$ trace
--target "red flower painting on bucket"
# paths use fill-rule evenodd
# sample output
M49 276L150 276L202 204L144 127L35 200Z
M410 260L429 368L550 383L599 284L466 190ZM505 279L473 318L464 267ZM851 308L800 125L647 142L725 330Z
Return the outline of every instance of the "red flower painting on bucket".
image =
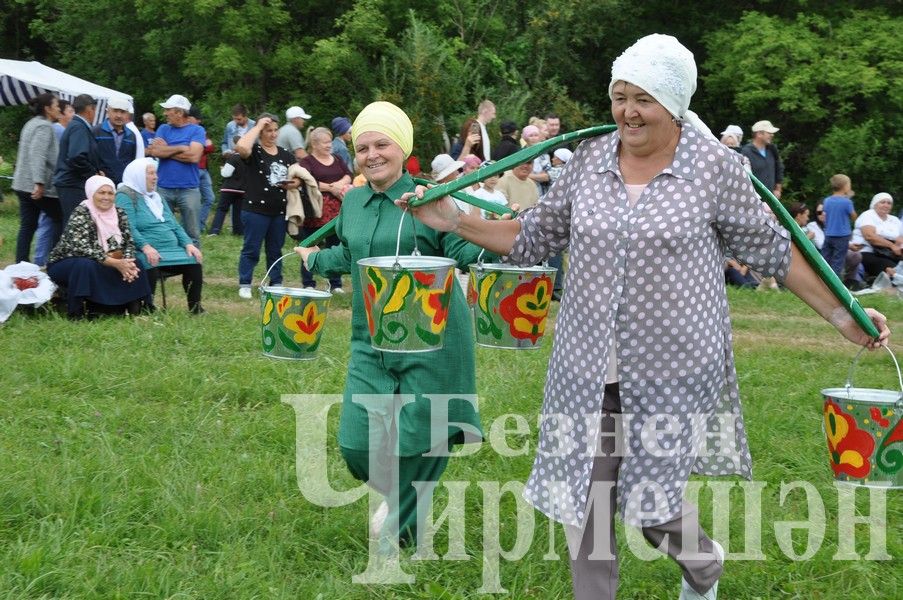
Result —
M511 335L518 339L529 339L535 344L543 334L551 300L552 279L544 275L532 279L517 286L513 292L502 300L499 309L499 314L509 325Z
M851 477L861 479L867 477L871 469L870 458L875 448L875 441L868 432L858 428L855 419L850 415L845 413L837 403L830 400L825 402L824 415L824 424L830 455L830 463L835 475L843 473Z
M284 323L287 328L295 333L294 337L294 341L299 344L312 344L316 342L320 331L325 321L326 315L318 311L315 303L311 302L304 309L302 315L290 314L284 319Z
M870 414L873 421L882 427L889 427L889 419L885 418L880 409L876 407L870 407Z
M435 274L429 274L429 283L418 277L416 272L415 277L422 286L416 292L415 297L421 301L421 309L430 319L430 329L433 334L438 334L442 332L447 324L450 302L452 295L452 287L454 283L454 269L448 272L442 288L436 289L430 289L424 286L431 285L435 282Z
M382 295L387 285L387 281L377 268L369 267L366 272L368 280L364 282L364 295L365 310L369 332L371 336L375 335L376 330L374 317L372 313L372 308L375 303Z

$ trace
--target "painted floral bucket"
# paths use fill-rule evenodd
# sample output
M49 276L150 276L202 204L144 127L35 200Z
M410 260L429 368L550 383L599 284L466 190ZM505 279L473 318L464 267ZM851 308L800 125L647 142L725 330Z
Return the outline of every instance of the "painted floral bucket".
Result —
M316 358L331 296L329 292L312 289L302 289L279 286L264 286L259 287L261 306L261 327L263 354L268 357L289 360L308 360ZM279 260L293 254L284 255ZM264 280L270 275L268 270Z
M444 336L455 279L456 261L450 258L426 256L389 256L362 259L358 262L365 309L372 347L387 352L426 352L441 349L444 343Z
M852 374L862 350L855 358L845 387L821 390L824 400L824 419L823 426L828 447L830 464L836 481L867 487L903 488L903 378L893 353L888 349L897 368L900 391L892 391L852 387Z
M468 302L473 309L476 342L481 346L512 349L535 349L540 348L552 302L552 295L556 269L547 266L531 267L520 267L503 264L487 264L477 263L470 266L470 275L468 289Z

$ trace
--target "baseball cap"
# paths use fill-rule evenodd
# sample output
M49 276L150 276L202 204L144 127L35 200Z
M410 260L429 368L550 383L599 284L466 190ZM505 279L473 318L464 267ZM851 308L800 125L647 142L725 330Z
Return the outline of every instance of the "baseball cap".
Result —
M291 106L286 112L286 118L290 120L295 118L310 119L311 115L307 114L304 109L298 106Z
M132 109L131 104L127 98L117 97L112 97L108 99L107 104L108 108L126 111L131 113Z
M775 133L779 131L779 128L773 126L771 122L767 120L763 120L755 123L752 127L752 132L758 132L762 131L770 133Z
M169 99L165 102L159 105L165 109L176 108L188 111L191 109L191 104L187 98L181 95L176 94L169 97Z

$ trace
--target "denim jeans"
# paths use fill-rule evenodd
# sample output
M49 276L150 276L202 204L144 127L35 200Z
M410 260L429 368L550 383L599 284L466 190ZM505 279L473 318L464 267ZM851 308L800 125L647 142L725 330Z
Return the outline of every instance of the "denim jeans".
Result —
M41 266L46 265L49 254L59 239L61 234L61 221L55 221L49 217L46 212L42 212L38 220L38 226L35 235L35 248L34 263Z
M199 247L200 231L198 227L201 198L199 188L168 188L158 187L158 192L165 202L166 201L174 212L178 209L181 215L181 221L184 229L195 245Z
M31 245L39 224L39 217L45 214L50 223L49 240L51 249L59 239L61 232L61 223L62 215L59 200L55 198L43 198L36 201L32 199L30 193L16 191L19 201L20 225L17 238L16 251L16 262L29 261ZM41 266L46 263L46 254L43 262L37 262Z
M215 199L213 190L211 177L207 169L199 169L199 190L201 197L201 203L199 215L199 232L206 232L206 223Z
M849 247L851 236L826 236L822 252L829 265L838 277L842 277L846 258Z
M313 275L304 265L302 260L300 268L302 284L305 288L310 287L316 287L316 282ZM339 243L338 238L333 235L321 241L318 245L321 249L329 248ZM298 239L299 241L304 239L316 232L320 228L314 227L301 227ZM342 288L342 279L340 275L335 275L329 278L330 289Z
M243 233L241 222L241 206L244 194L237 192L233 192L221 190L219 203L210 229L210 234L220 234L222 229L225 218L231 207L232 213L231 219L232 223L232 235L242 235Z
M239 272L239 284L244 286L252 284L253 272L259 260L261 245L265 245L267 270L280 258L286 235L286 226L285 215L267 215L246 210L242 210L241 217L244 235L244 242L240 255L238 268ZM281 285L283 279L282 272L282 263L277 263L270 273L270 285Z

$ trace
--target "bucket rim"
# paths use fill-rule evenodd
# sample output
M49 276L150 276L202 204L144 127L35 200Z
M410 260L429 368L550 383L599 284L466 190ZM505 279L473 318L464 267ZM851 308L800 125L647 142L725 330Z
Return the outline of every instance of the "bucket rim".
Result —
M295 288L284 286L263 286L262 284L259 288L261 292L271 293L299 297L306 297L322 299L331 298L332 294L331 292L309 288Z
M884 403L891 404L896 404L901 398L901 393L898 391L887 390L872 388L840 387L822 389L821 393L825 398L829 397L838 400L848 402Z
M437 269L457 266L457 261L451 258L436 256L389 256L369 257L357 260L358 267L367 267L392 268L398 263L402 268L429 269Z
M554 267L534 266L520 266L501 263L472 263L467 267L471 270L480 270L517 272L538 273L554 273L558 270Z

